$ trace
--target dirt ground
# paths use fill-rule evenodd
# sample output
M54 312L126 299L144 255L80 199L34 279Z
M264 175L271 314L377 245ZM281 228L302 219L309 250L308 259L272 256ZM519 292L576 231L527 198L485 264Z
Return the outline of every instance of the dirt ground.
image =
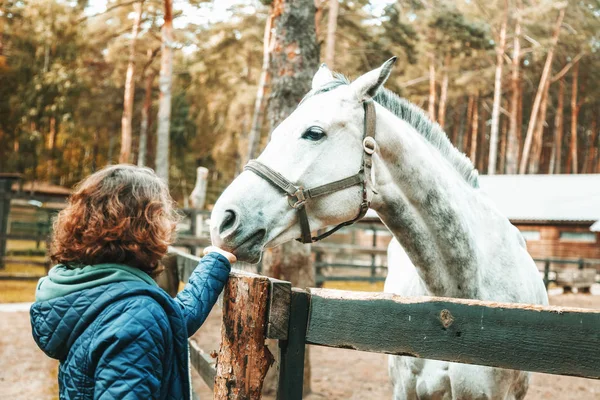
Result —
M27 311L10 312L0 311L0 399L57 399L57 363L44 355L36 346L31 336ZM383 355L346 350L310 346L312 377L311 381L313 393L305 398L312 400L328 399L332 400L391 399L391 387L387 375L387 357ZM526 399L534 400L600 399L600 381L569 377L540 374L534 374ZM218 350L219 326L220 320L218 312L213 312L203 327L194 337L204 350ZM551 296L550 301L554 305L600 309L600 296L572 294L568 295ZM199 394L201 399L211 398L210 390L194 372L193 377L195 391Z

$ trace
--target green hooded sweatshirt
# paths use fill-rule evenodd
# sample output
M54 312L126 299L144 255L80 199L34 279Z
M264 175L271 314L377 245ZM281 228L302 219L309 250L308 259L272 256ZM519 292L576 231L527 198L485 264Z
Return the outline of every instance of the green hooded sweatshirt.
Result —
M136 268L121 264L105 263L104 264L90 265L77 268L73 268L60 264L55 266L49 271L48 276L41 278L38 283L36 293L36 301L46 301L58 297L62 297L74 292L114 282L129 281L142 281L154 286L158 286L154 280L146 273Z

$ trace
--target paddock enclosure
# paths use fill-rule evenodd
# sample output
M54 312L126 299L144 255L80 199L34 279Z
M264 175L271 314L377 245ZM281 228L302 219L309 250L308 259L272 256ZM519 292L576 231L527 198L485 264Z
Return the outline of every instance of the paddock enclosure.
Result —
M361 282L372 283L383 282L387 275L387 246L392 238L391 234L378 217L369 212L365 218L351 226L347 226L327 239L311 245L314 261L316 284L320 288L327 282ZM0 253L0 280L36 281L47 272L50 265L44 246L51 236L52 220L61 208L37 207L26 204L14 204L0 211L0 219L4 224L5 233L0 232L0 249L5 248L4 253ZM588 293L594 283L600 282L600 258L567 258L534 256L534 259L547 287L551 285L561 286L566 293L576 288L578 292ZM175 245L178 248L187 248L193 255L211 243L207 223L210 217L210 211L191 208L184 208L177 211L183 216ZM6 240L23 242L23 248L12 248L4 244ZM39 273L31 274L29 266L37 266ZM262 273L262 267L260 263L252 270L258 273ZM12 265L11 273L5 273L4 265Z
M215 358L207 355L193 342L190 347L192 364L208 386L214 389L214 398L260 399L262 386L266 373L273 361L273 356L265 344L266 339L278 339L279 362L277 399L301 399L305 348L309 345L408 356L595 379L600 379L600 311L577 308L489 302L470 300L428 297L412 298L380 293L356 292L315 288L302 289L292 288L291 283L237 270L232 273L223 295L220 349ZM198 258L173 249L167 261L179 280L186 281L198 262Z

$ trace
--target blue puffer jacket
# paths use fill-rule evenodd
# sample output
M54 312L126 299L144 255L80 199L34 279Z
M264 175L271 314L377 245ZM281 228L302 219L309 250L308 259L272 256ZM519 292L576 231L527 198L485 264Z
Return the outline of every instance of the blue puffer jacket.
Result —
M205 320L223 288L230 270L230 265L226 258L216 253L211 253L202 259L183 291L173 299L151 281L147 275L140 280L138 269L131 274L127 267L116 265L118 271L114 271L115 265L103 272L95 266L86 266L87 271L93 271L95 285L86 280L83 289L34 303L30 312L33 336L37 344L48 356L60 360L59 379L60 399L191 399L187 338L196 332ZM58 293L65 288L58 276L59 284L40 282L40 287L59 287ZM80 275L78 270L75 279Z

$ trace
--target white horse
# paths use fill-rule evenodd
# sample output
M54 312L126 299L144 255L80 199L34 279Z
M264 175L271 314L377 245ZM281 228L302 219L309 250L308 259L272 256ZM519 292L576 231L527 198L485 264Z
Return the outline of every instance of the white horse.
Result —
M306 235L300 225L316 230L356 219L365 192L366 199L395 237L389 249L389 275L386 282L386 291L408 296L428 295L496 301L547 304L548 299L542 280L519 232L479 189L477 174L471 162L452 145L440 127L429 120L421 110L381 87L390 74L395 58L350 83L341 76L335 76L323 65L314 76L312 89L295 111L274 130L271 141L257 160L264 167L262 173L256 169L246 170L229 186L215 205L211 220L211 235L214 244L234 252L241 261L257 262L263 250ZM527 391L529 373L407 357L391 356L389 366L394 388L394 399L522 399ZM313 188L352 176L364 166L368 176L357 175L364 178L316 197L305 199L309 191L293 192L300 187ZM368 106L364 103L374 104L376 119L374 142L364 139ZM265 176L264 170L278 172L283 179L275 185L273 176ZM287 194L281 189L290 183L294 184ZM300 211L303 206L307 220L303 223Z

